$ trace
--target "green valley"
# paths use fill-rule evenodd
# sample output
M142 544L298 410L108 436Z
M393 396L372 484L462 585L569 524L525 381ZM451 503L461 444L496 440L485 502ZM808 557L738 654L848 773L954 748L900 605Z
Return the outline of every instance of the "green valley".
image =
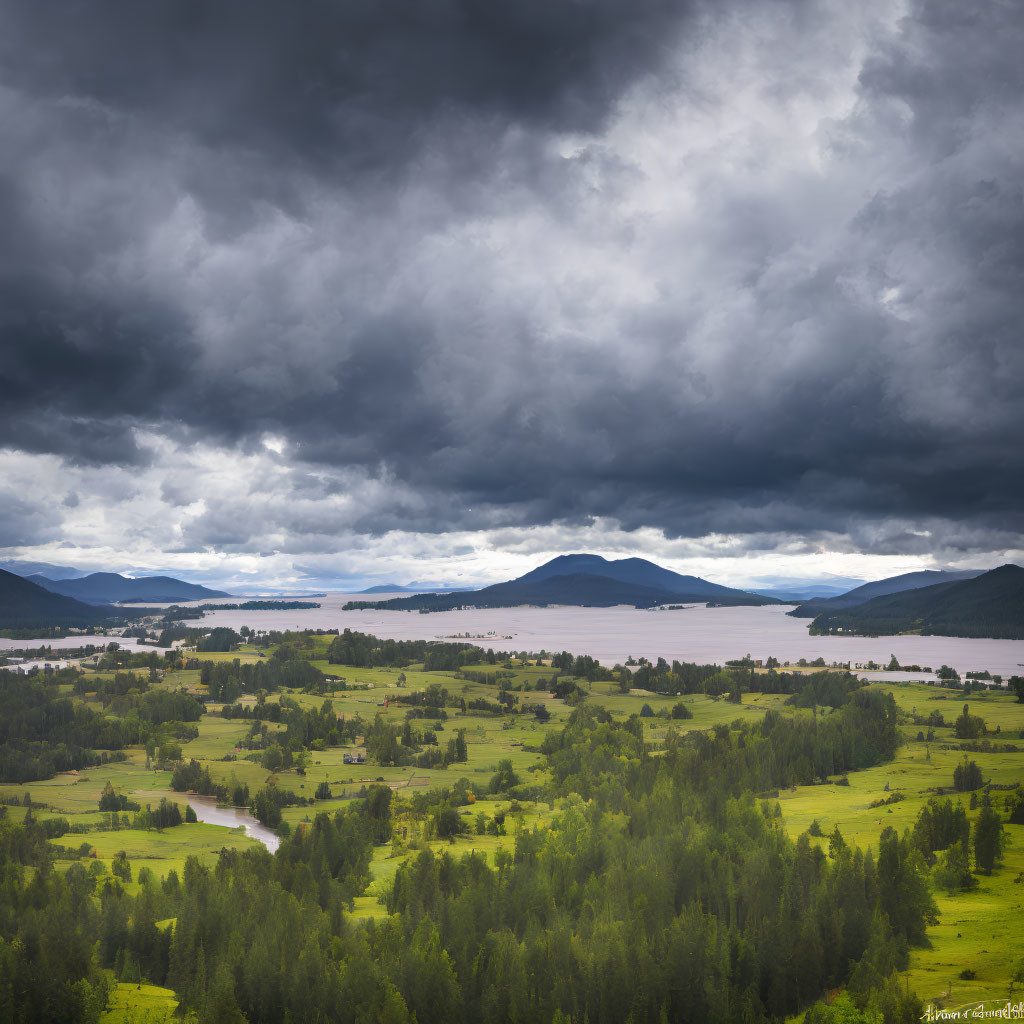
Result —
M171 651L158 668L151 654L109 653L94 667L25 677L2 673L0 846L6 875L0 950L7 968L0 1003L25 1011L24 988L44 968L57 979L37 1009L70 1020L271 1019L287 1010L293 1019L418 1020L770 1019L782 1016L829 1022L847 1010L892 1021L916 1020L923 1007L1002 999L1021 984L1018 944L1024 857L1024 704L1005 690L861 682L844 670L762 669L745 659L725 667L660 662L610 668L561 652L492 652L461 643L386 641L350 632L270 634L226 652ZM194 820L195 791L249 811L281 838L273 856L247 831ZM954 843L925 829L939 806L962 822ZM76 929L58 937L42 925L63 907L76 909ZM977 833L987 827L1002 838L994 858L977 851ZM954 790L954 770L976 764L970 790Z

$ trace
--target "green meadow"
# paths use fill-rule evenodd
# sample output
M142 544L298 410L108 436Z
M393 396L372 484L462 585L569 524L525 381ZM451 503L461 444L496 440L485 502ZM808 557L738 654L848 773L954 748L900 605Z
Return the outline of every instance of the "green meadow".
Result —
M1008 995L1012 971L1024 952L1024 826L1005 824L1006 844L1002 865L989 876L977 873L978 889L954 895L935 889L940 921L928 929L929 948L913 948L907 982L925 1002L934 1001L950 1006ZM937 728L932 742L915 738L922 727L904 723L905 742L892 762L847 775L849 785L830 784L800 787L779 793L784 823L793 837L809 829L816 820L824 837L814 840L827 850L828 836L837 825L846 840L864 848L877 847L879 831L890 825L901 832L912 827L920 811L938 787L951 789L953 772L965 754L951 748L956 741L951 728ZM989 729L1001 728L994 741L1020 746L1019 753L973 753L966 755L980 766L984 780L1003 787L1024 782L1024 706L1005 694L988 693L968 699L921 684L870 684L891 693L903 712L925 714L938 707L950 723L967 703L972 715L983 717ZM899 793L905 799L887 806L870 807L871 803ZM969 794L951 794L951 798L969 807ZM960 978L963 972L975 972L973 979ZM967 811L972 822L978 811Z
M108 1008L100 1018L101 1024L169 1024L182 1018L177 1016L178 1002L172 990L148 984L137 984L119 983L113 990Z

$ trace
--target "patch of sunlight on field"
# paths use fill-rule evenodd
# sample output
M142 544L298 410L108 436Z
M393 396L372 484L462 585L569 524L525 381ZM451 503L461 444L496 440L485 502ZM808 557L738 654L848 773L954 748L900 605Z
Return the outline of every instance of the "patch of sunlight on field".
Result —
M73 773L63 773L49 779L16 786L6 785L0 787L0 796L20 796L29 791L33 802L48 805L55 811L68 815L74 815L98 811L98 803L103 789L108 780L119 793L132 794L139 790L149 791L162 790L166 796L171 773L144 769L145 751L136 750L130 753L129 760L122 762L114 762Z
M940 913L939 923L927 929L931 947L912 949L909 971L903 976L926 1004L961 1006L972 1001L1005 999L1012 969L1024 954L1024 826L1004 824L1007 841L1003 864L991 876L975 875L980 884L975 891L950 895L939 889L934 893ZM879 834L889 825L901 833L912 827L920 811L938 787L951 788L954 767L962 761L964 752L943 748L954 742L952 728L937 729L934 742L916 741L918 726L903 729L908 738L891 762L847 775L849 786L830 784L783 790L778 797L787 830L794 839L817 819L824 836L813 841L827 849L828 835L837 824L846 840L864 849L878 847ZM936 706L950 723L963 710L964 696L921 685L883 683L871 685L891 693L905 714L928 715ZM1014 742L1024 724L1024 706L1005 694L992 694L968 701L971 714L983 718L990 730L1000 724L1001 734L988 737L998 743ZM1021 751L1000 753L972 752L966 755L979 764L985 780L1005 787L1024 780L1024 745ZM969 810L970 794L946 793L951 799L962 802L972 822L978 814ZM891 797L898 793L905 798L892 805L870 808L870 802ZM960 979L962 971L974 971L974 979Z
M378 902L376 895L365 895L353 898L354 908L349 917L356 921L388 918L387 908Z
M963 759L959 751L943 750L936 745L913 742L900 748L894 760L862 771L848 773L849 786L836 785L834 781L824 785L798 787L780 792L779 799L787 829L794 836L808 829L816 819L826 836L837 824L846 839L862 847L877 846L878 835L888 825L900 832L912 826L921 808L934 794L937 787L951 788L954 767ZM1021 754L976 754L969 755L979 764L986 780L1006 785L1022 779L1024 758ZM874 808L868 806L872 801L890 798L897 794L904 796L902 801ZM966 808L970 794L950 794L953 799L961 799Z
M256 652L242 650L227 652L188 652L187 656L188 660L195 659L200 661L219 662L231 662L237 659L241 664L253 663L263 660Z
M199 823L181 825L161 831L129 829L93 832L82 835L67 835L50 841L55 845L75 849L87 842L98 859L108 865L121 851L125 852L132 865L134 881L140 868L146 865L157 876L163 878L173 868L181 875L185 861L189 855L195 855L205 864L213 865L223 848L245 850L262 846L257 840L246 835L241 828L231 829L221 826ZM87 867L94 858L86 858L79 862ZM57 866L66 868L68 862L58 861Z
M988 1000L1007 996L1013 966L1024 954L1024 826L1017 825L1006 825L1009 842L1002 865L991 876L975 875L980 884L975 891L948 895L941 891L935 894L941 917L939 923L927 930L933 948L913 950L911 958L910 985L925 1001L941 999L947 1005L957 1005L974 1000ZM976 977L968 981L958 977L963 970L974 970Z
M375 848L370 867L372 880L366 891L366 895L375 898L389 887L399 867L407 858L408 854L404 852L398 856L391 856L391 849L390 844ZM412 851L408 853L414 855Z
M108 1007L100 1017L100 1024L168 1024L181 1018L176 1017L178 1002L172 990L147 984L136 985L120 983L112 991Z
M204 715L198 724L199 734L197 738L182 745L182 757L210 760L217 759L233 751L248 734L251 721L225 719L219 716ZM274 723L268 723L268 730L278 731Z

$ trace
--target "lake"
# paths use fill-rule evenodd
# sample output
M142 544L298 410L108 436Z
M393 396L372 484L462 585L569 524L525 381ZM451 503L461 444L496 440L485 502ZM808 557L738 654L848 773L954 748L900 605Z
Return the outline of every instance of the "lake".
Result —
M483 609L434 613L379 611L341 611L341 606L354 596L333 594L318 598L320 609L284 611L217 611L208 613L203 624L262 629L348 628L392 639L461 639L498 650L565 651L593 656L609 667L630 657L716 663L750 654L754 659L774 656L781 661L814 660L887 663L893 653L901 663L937 667L945 663L960 671L985 670L1005 676L1024 673L1024 641L911 636L881 638L808 635L808 620L786 616L787 606L712 608L694 606L672 611L639 610L631 607L595 608L570 607ZM922 678L922 673L911 673L910 678Z
M609 667L630 657L716 663L750 654L754 659L774 656L781 661L814 660L887 663L893 653L900 663L936 667L946 663L960 671L985 670L1005 676L1024 674L1024 641L911 636L881 637L810 636L807 631L809 620L786 616L787 606L712 608L691 605L679 610L641 610L630 607L594 608L571 607L482 609L434 613L340 610L346 601L367 599L359 595L331 594L317 598L320 608L288 611L211 611L204 617L203 626L246 626L260 630L349 628L391 639L461 639L497 650L562 651L593 656ZM54 650L116 640L123 648L140 649L136 641L99 637L70 637L63 640L0 640L0 650L50 645ZM908 678L924 678L922 673L910 673Z

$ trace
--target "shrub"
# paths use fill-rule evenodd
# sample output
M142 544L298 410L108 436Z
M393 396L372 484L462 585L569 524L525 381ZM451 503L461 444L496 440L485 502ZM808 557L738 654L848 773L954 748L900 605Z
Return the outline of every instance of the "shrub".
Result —
M871 809L886 806L900 802L905 799L905 795L900 792L894 792L889 797L876 799L867 806Z
M1024 825L1024 791L1018 791L1012 795L1006 798L1006 807L1009 813L1009 823L1013 824Z
M508 759L502 759L497 766L497 770L491 779L488 788L489 792L493 794L507 791L520 784L520 777L514 772L512 761Z
M131 866L125 851L120 851L111 863L111 870L112 874L126 882L132 881L132 871Z
M139 803L130 802L125 795L116 793L108 780L103 790L99 802L99 810L107 812L140 811Z
M983 783L981 770L975 761L968 761L965 755L962 763L954 769L953 781L954 789L961 792L971 791L980 788Z
M468 826L456 808L445 803L434 815L433 821L437 837L443 839L454 839L454 837L467 831Z
M967 704L965 704L962 713L954 722L954 728L955 736L960 739L976 739L984 735L987 731L983 718L971 715Z

